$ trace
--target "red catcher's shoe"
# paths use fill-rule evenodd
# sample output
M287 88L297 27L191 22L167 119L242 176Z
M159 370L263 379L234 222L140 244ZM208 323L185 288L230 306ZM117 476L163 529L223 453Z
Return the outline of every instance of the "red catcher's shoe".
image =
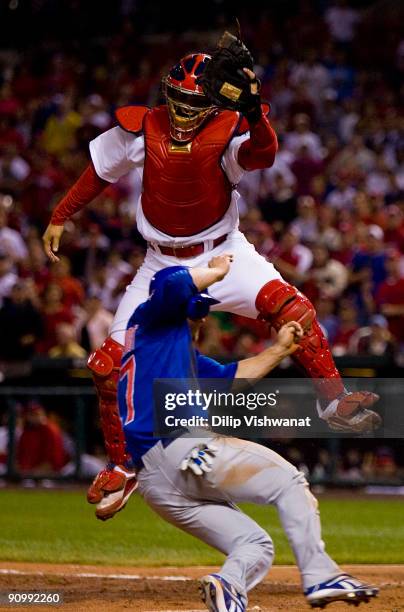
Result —
M125 506L130 496L138 488L138 483L136 478L137 472L135 469L120 465L109 464L106 468L100 471L95 478L87 493L87 499L89 503L96 504L96 516L102 520L106 520L112 517Z
M382 422L381 416L369 408L372 406L380 399L378 395L371 392L363 391L348 393L338 400L334 411L326 419L329 426L334 431L358 433L370 433L378 429Z

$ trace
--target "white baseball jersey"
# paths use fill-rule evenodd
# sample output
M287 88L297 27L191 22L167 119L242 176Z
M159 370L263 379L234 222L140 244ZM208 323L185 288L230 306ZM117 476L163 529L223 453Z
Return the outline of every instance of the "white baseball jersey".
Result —
M145 154L145 144L143 135L137 136L127 132L119 127L115 127L100 135L90 143L90 152L95 169L99 177L114 184L123 176L133 170L138 172L140 181L142 180ZM240 196L236 189L233 189L230 206L223 217L217 223L198 234L187 237L174 238L160 231L149 223L143 212L140 196L135 204L137 229L148 242L172 246L179 244L185 246L217 238L237 229L239 220L237 201ZM242 142L249 138L249 132L232 139L223 156L221 161L223 169L232 185L237 185L245 172L238 162L238 151Z

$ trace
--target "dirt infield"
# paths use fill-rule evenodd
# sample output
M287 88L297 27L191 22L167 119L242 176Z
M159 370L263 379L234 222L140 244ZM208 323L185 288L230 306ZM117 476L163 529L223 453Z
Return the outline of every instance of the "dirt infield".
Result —
M60 593L65 603L59 606L15 606L17 610L47 609L56 608L72 611L101 611L115 612L123 610L135 610L139 612L175 612L180 611L201 612L205 609L199 598L197 578L215 570L211 567L175 568L140 568L37 564L2 562L0 566L0 593L50 590ZM292 611L297 612L310 610L301 594L298 572L295 567L275 566L265 581L251 592L248 610L258 612ZM344 566L344 570L379 586L381 590L379 598L360 608L367 611L392 612L404 612L404 565L363 565L359 566ZM335 612L352 609L342 603L335 603L326 609ZM9 606L0 606L0 610L10 610Z

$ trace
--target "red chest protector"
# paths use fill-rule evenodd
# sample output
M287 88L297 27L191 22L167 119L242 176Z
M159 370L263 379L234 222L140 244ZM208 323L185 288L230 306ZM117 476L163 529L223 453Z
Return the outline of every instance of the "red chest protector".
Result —
M148 221L159 230L169 235L178 237L194 235L217 223L225 214L230 204L232 187L221 166L221 159L240 122L239 113L228 111L222 111L212 118L208 122L188 145L178 145L172 141L170 137L168 113L164 105L148 111L143 110L143 128L137 128L145 134L145 159L143 181L142 208ZM121 108L117 115L122 127L128 129L120 116Z

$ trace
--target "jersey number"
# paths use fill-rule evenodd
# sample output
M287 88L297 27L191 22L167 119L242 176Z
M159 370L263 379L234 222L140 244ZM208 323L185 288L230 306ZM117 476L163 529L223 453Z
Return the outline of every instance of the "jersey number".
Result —
M123 381L125 377L127 378L126 393L125 399L127 411L126 417L124 425L127 425L133 421L135 417L134 400L135 367L135 360L132 354L131 357L121 366L120 377L121 381Z

